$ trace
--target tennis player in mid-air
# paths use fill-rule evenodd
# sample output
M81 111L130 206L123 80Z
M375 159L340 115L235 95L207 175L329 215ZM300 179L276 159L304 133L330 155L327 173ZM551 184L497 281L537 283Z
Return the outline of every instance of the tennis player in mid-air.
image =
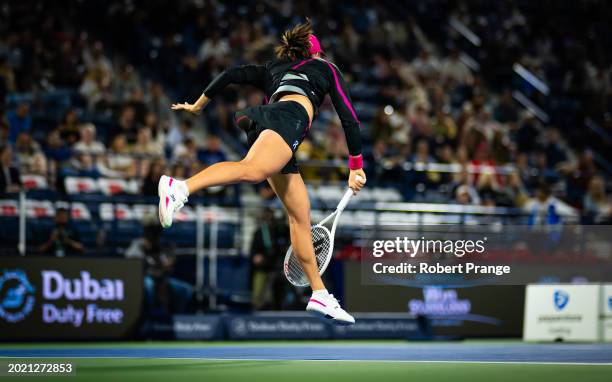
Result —
M252 85L266 94L265 104L241 110L235 113L235 123L247 133L249 150L244 158L237 162L223 162L212 165L185 181L162 175L159 184L159 216L162 226L171 227L174 213L186 203L189 195L204 188L241 182L257 183L267 180L284 205L288 217L292 247L300 261L313 291L306 310L318 313L341 324L351 324L355 322L353 317L340 307L339 303L326 289L319 274L311 237L310 204L306 187L300 174L294 154L309 131L314 118L326 95L329 94L344 129L349 152L348 164L350 171L348 185L356 194L364 186L366 177L362 169L361 140L358 118L352 104L341 72L335 65L321 57L322 51L319 41L312 33L311 25L308 21L284 32L280 43L275 50L277 58L263 65L244 65L228 69L214 79L195 103L173 104L172 109L198 113L229 84Z

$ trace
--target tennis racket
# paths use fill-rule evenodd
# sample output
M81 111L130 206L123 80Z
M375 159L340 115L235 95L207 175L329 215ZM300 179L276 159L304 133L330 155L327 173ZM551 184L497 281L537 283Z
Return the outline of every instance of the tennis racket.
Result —
M316 225L312 226L311 231L314 250L319 272L322 276L328 266L333 255L334 237L340 216L354 194L354 192L349 188L340 201L335 211L322 220ZM293 253L291 246L287 252L284 261L284 272L288 281L295 286L302 287L309 285L309 281L304 271L298 258ZM324 224L334 219L330 230Z

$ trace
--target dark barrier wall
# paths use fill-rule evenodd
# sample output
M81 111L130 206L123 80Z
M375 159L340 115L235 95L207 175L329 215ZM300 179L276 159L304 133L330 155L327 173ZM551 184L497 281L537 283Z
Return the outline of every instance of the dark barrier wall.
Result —
M525 287L520 285L497 285L464 287L417 287L392 285L378 286L362 284L360 269L360 263L352 261L344 261L345 284L345 299L346 307L349 311L366 312L404 312L417 316L422 315L430 318L434 334L465 337L482 337L497 336L518 337L522 335Z
M141 260L28 257L0 257L0 340L53 339L118 339L125 338L133 334L142 314L143 296L143 282L142 265Z

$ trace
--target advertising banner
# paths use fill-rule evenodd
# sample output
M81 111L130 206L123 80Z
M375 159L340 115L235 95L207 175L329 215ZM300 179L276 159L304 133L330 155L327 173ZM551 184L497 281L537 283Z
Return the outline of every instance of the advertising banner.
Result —
M355 313L356 324L347 326L332 325L332 336L336 339L397 339L420 338L425 337L414 316L407 314L397 314L389 313L385 314L379 313L377 314Z
M330 334L328 325L324 322L317 318L309 315L278 312L268 313L258 313L251 315L231 315L225 318L225 322L228 336L228 338L234 340L257 339L325 339L329 338Z
M362 284L359 271L360 263L355 261L344 261L344 289L351 291L344 300L349 311L366 312L386 312L407 313L413 316L423 316L428 318L431 323L434 335L462 337L517 337L522 335L525 287L521 285L494 285L463 287L441 286L412 287L397 285L389 285L379 286Z
M311 315L305 312L261 312L250 315L227 315L223 316L228 338L234 340L257 339L265 340L312 339L392 339L421 338L423 335L416 319L408 314L378 313L355 313L356 324L351 326L341 326L335 325L328 320Z
M526 291L526 300L523 338L527 341L554 341L558 340L571 341L598 341L600 328L599 322L600 302L600 285L583 285L553 284L551 285L528 285Z
M216 340L223 339L223 323L220 315L212 314L200 314L198 315L174 315L166 320L154 320L145 325L145 334L147 338L168 340L172 339L183 340Z
M120 339L130 336L134 331L142 313L143 295L143 284L142 263L138 260L91 258L69 258L31 257L0 257L0 340L53 339Z

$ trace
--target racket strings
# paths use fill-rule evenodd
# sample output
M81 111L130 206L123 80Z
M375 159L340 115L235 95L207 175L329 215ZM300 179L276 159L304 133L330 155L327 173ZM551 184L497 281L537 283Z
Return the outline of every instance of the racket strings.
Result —
M331 247L331 240L329 232L324 228L319 226L315 226L311 228L312 240L316 259L319 272L320 272L327 262L327 258L331 255L330 251ZM292 252L289 259L287 269L286 271L288 279L296 285L300 285L305 286L309 284L309 282L299 260L296 254Z

